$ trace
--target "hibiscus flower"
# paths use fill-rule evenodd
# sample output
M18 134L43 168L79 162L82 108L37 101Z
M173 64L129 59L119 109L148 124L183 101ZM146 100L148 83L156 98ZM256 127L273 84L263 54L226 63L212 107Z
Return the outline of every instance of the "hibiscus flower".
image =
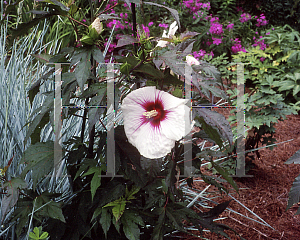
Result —
M149 159L160 158L168 154L174 146L176 141L180 140L183 137L190 132L191 128L190 119L190 108L184 104L188 103L188 99L181 99L173 96L166 92L158 90L154 87L144 87L133 91L127 95L123 101L121 109L122 109L124 122L125 133L130 143L137 148L141 155Z

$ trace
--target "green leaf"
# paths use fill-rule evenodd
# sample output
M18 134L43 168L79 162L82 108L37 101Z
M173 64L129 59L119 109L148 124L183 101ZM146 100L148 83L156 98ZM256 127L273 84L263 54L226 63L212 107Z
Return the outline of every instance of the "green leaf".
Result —
M99 223L100 223L105 234L106 239L107 237L107 233L111 225L111 216L109 212L108 213L108 209L102 208L100 209L102 209L101 213L101 217L99 221Z
M47 232L43 232L41 236L40 234L40 239L46 239L47 238L49 234Z
M30 238L35 239L39 239L39 235L34 234L36 233L30 232L29 235Z
M33 189L35 189L36 185L41 179L50 174L50 173L54 168L54 143L53 141L49 141L47 142L39 142L33 145L30 145L26 151L25 151L23 156L22 161L26 163L26 167L24 169L21 174L21 178L25 178L26 174L31 170L32 170L32 175L31 177L33 181Z
M158 56L157 55L157 59L162 61L165 62L167 66L169 66L172 71L176 74L183 76L185 76L185 64L187 63L182 60L178 59L178 54L176 49L173 50L164 52L164 53ZM156 63L156 67L159 68L159 67Z
M16 208L14 212L14 215L11 221L12 222L18 221L18 223L16 227L16 235L19 236L20 236L22 231L26 224L28 224L28 216L32 211L32 206L30 209L29 205L32 205L32 201L18 201L17 207ZM3 215L3 212L2 213Z
M97 30L95 28L91 28L89 31L89 34L88 34L91 39L93 39L94 42L98 39L100 34L98 34Z
M300 90L300 85L296 85L293 89L293 96L297 95Z
M35 131L31 134L30 138L31 136L31 144L36 144L34 143L40 142L40 135L41 131L43 128L49 121L50 120L49 113L45 113L39 123L34 130Z
M106 186L105 188L101 190L100 198L99 203L100 201L100 207L104 206L104 205L120 198L125 194L125 186L121 182L115 181L110 181Z
M94 174L94 175L91 181L91 186L92 202L93 200L93 199L98 188L100 187L101 183L101 170L102 172L101 168L98 167Z
M136 199L135 198L133 195L137 193L138 191L139 193L140 187L138 187L134 185L133 185L130 191L129 192L126 185L125 196L125 198L128 200Z
M126 75L128 75L130 71L131 68L132 70L132 65L128 64L130 63L124 62L126 63L123 63L120 67L121 74L122 73Z
M62 211L60 203L58 203L54 201L49 199L48 195L50 194L46 192L43 192L41 195L36 198L36 209L39 209L35 214L39 216L46 217L48 217L59 220L65 223L66 222L63 214Z
M131 221L129 221L123 216L121 220L121 221L123 225L123 230L127 239L132 240L139 240L140 238L140 230L138 226L138 225Z
M112 210L113 215L115 218L117 223L118 221L124 212L125 210L126 202L127 202L122 196L121 198L114 201L105 205L104 207L108 207L112 206L113 207Z
M93 45L95 40L88 35L84 35L80 40L83 44L89 45Z
M47 117L44 118L44 115L52 110L53 112L54 104L54 97L53 92L49 92L51 93L46 93L46 98L42 106L38 108L31 114L30 118L33 118L31 117L35 116L35 118L29 122L28 121L25 125L26 125L29 123L30 123L26 136L24 141L26 142L28 139L34 132L36 128L40 128L41 129L46 123ZM43 122L40 124L41 120ZM38 115L35 114L38 113Z
M80 167L75 176L73 181L75 181L77 178L78 177L85 171L89 168L96 167L97 163L97 161L93 159L85 159L80 165Z
M154 66L148 63L144 64L141 64L138 68L133 71L136 72L141 72L145 74L147 74L156 79L162 79L164 76L162 72L154 67Z
M196 115L195 120L198 121L200 123L202 128L203 128L205 132L210 138L211 139L217 143L221 150L223 148L223 144L219 134L217 130L211 126L206 123L203 117L197 117Z
M167 68L164 70L164 74L163 83L167 85L175 85L173 86L177 85L182 86L184 85L184 82L178 79L177 75L172 75L170 72L170 68Z
M159 217L157 222L153 230L153 234L152 235L151 240L163 240L164 235L163 226L165 218L165 207L164 209L163 207L156 210L161 211L161 214L160 212Z
M92 51L92 55L95 60L99 63L103 63L105 62L104 59L103 54L98 47L94 46L93 45Z
M75 69L75 74L77 82L82 91L83 91L85 82L89 77L91 73L90 70L91 68L91 64L90 60L91 56L91 52L89 49L83 48L82 49L75 51L74 56L73 54L71 65L73 65L77 63L77 65Z
M13 38L16 38L17 36L21 36L26 34L31 28L37 25L45 19L49 17L53 16L53 14L46 14L40 17L36 18L26 23L23 23L19 24L17 29L12 30Z
M182 98L183 94L182 89L176 88L172 93L173 96L180 98Z
M51 76L53 76L54 70L55 69L53 69L49 71L36 81L30 86L28 95L29 97L29 98L31 105L33 101L34 99L34 98L39 91L40 86L41 84L41 80L45 80L49 78Z
M90 167L92 168L88 168L90 169L85 173L82 175L82 177L93 174L98 171L98 167Z
M123 217L122 215L121 221L123 225L123 230L125 234L126 237L130 240L136 240L140 239L140 230L137 224L138 222L142 221L143 224L143 222L140 216L134 214L134 213L127 211L125 211Z
M74 4L73 3L70 7L69 14L72 15L76 13L78 9L78 7Z
M120 222L117 222L115 218L112 218L112 221L115 227L118 232L119 234L120 232Z
M173 224L175 228L179 230L183 230L182 223L182 217L178 216L174 210L167 207L166 211L166 215Z
M228 173L229 172L227 172L215 162L213 161L211 161L212 165L217 171L219 173L223 176L226 181L232 185L234 189L238 192L238 187L232 178Z
M35 227L33 231L38 238L40 236L39 229L40 228Z
M46 206L48 209L49 217L54 218L52 219L57 219L65 223L66 222L59 203L53 202L52 202Z

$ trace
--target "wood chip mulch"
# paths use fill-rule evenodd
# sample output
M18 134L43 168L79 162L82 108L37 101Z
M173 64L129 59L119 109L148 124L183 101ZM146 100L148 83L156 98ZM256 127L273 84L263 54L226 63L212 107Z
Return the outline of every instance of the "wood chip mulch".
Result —
M295 206L286 211L289 191L295 178L300 174L300 164L285 164L286 161L300 149L300 115L289 115L286 120L278 122L275 126L276 130L275 137L278 143L293 139L293 140L279 145L272 150L266 148L259 150L260 158L255 157L254 162L255 166L248 174L255 177L234 178L240 189L239 194L231 193L235 198L269 224L272 228L262 225L237 214L226 211L220 217L228 217L218 222L227 225L234 229L244 238L248 240L264 239L281 240L300 240L300 215L295 215L298 207ZM229 208L249 217L260 221L236 201L231 201ZM211 239L227 239L212 233L206 233L202 236ZM180 234L185 239L193 240L200 239L188 235ZM241 239L228 231L225 232L233 239ZM220 202L231 199L227 196L217 201ZM201 189L207 185L199 184L194 187ZM198 232L193 232L198 235Z

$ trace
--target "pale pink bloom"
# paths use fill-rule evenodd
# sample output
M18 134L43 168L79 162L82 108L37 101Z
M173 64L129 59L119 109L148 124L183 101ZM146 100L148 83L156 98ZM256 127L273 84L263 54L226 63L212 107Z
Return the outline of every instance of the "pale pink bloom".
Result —
M166 92L158 90L154 87L144 87L133 91L126 96L122 103L122 108L125 132L129 142L136 147L142 156L152 159L162 157L168 154L174 146L176 141L180 140L183 137L191 130L191 126L189 116L190 108L184 104L188 103L188 99L181 99L173 96Z
M186 55L186 60L187 64L191 66L194 65L200 65L200 63L197 59L190 55L188 55L187 57Z

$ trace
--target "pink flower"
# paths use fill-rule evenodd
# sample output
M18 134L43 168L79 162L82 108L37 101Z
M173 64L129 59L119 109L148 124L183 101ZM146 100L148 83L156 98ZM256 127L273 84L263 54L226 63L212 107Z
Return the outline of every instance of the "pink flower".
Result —
M168 24L159 24L159 27L162 27L166 29L168 28Z
M201 48L198 52L194 51L196 52L193 52L193 55L194 57L199 59L204 57L206 55L206 51L202 49Z
M223 31L222 24L221 24L217 22L213 22L215 23L211 23L211 28L210 26L209 32L212 34L222 35L223 33Z
M241 51L246 52L246 50L242 47L241 42L237 37L234 41L235 42L233 46L232 45L231 49L233 53L237 53Z
M148 25L149 27L153 25L154 23L153 22L149 22Z
M166 92L157 90L156 88L151 86L152 87L144 87L133 91L126 96L122 103L122 108L125 133L130 143L137 148L141 155L150 159L162 157L169 153L176 143L174 142L179 140L187 134L186 130L190 131L189 107L185 105L188 100L177 98Z
M251 19L251 15L248 13L244 13L242 14L241 15L240 21L242 22L242 23L247 21Z
M264 26L268 24L268 19L267 21L264 15L264 14L261 14L259 18L257 20L257 24L255 25L259 27L260 26Z
M234 25L233 23L229 24L228 25L226 28L227 29L233 29Z
M222 43L222 39L212 37L213 43L214 44L218 45Z

